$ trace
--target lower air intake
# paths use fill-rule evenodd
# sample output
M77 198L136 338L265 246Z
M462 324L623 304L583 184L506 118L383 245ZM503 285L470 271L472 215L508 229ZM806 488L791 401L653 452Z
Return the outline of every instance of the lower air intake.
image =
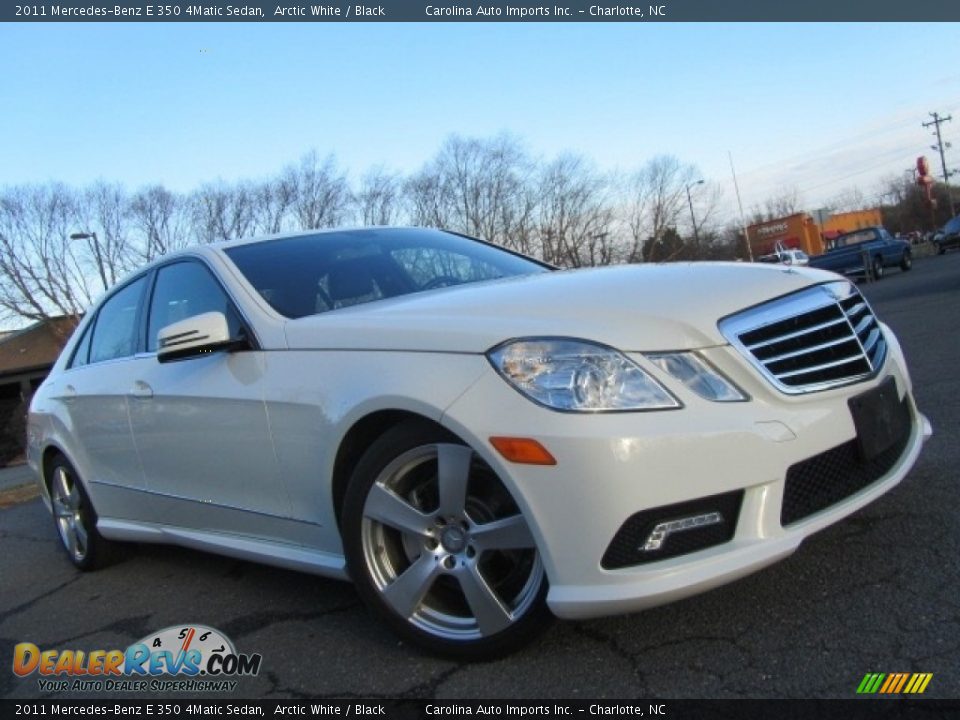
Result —
M730 541L734 536L744 493L743 489L731 492L641 511L628 518L617 532L604 554L600 565L605 569L615 569L649 563L690 553Z

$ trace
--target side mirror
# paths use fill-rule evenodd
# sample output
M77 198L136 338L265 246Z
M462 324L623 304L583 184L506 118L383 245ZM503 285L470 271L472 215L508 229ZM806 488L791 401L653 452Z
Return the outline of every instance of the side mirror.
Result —
M161 328L158 333L158 346L157 357L159 362L164 362L198 356L236 347L243 341L230 337L226 316L220 312L213 311L193 316Z

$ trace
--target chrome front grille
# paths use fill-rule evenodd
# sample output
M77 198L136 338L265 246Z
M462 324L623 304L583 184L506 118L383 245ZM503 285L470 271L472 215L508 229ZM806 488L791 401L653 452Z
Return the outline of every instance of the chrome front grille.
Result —
M876 317L855 286L847 282L834 282L809 288L726 318L719 323L720 332L776 387L787 394L814 392L863 380L875 375L885 360L887 346Z

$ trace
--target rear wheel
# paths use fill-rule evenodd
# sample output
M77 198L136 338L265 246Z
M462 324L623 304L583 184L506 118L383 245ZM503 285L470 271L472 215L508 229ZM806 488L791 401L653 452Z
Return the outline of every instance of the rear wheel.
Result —
M104 539L96 528L97 516L74 468L63 456L58 456L50 465L50 484L49 488L54 520L62 545L70 561L77 567L83 570L94 570L109 564L115 549L114 544Z
M365 603L402 637L432 652L464 658L477 659L510 653L535 637L551 619L545 603L548 582L527 521L493 470L458 439L429 423L412 422L395 427L370 446L356 468L345 497L342 521L345 551L350 572Z
M876 257L873 262L873 277L875 280L879 280L883 277L884 271L884 267L882 261L880 257Z
M912 267L912 257L910 252L905 252L903 256L901 261L900 266L903 271L909 271Z

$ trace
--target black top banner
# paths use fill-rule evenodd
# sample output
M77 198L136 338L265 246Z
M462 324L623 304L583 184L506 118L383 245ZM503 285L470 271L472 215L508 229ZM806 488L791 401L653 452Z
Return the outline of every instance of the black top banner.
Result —
M335 0L299 1L295 0L210 2L187 2L176 0L65 0L58 2L4 4L0 11L0 21L45 22L422 22L709 22L881 21L960 21L960 2L948 0L798 0L791 2L776 0L655 0L643 3L553 0L541 2L519 0L475 2L451 0L381 0L375 3L351 3Z

